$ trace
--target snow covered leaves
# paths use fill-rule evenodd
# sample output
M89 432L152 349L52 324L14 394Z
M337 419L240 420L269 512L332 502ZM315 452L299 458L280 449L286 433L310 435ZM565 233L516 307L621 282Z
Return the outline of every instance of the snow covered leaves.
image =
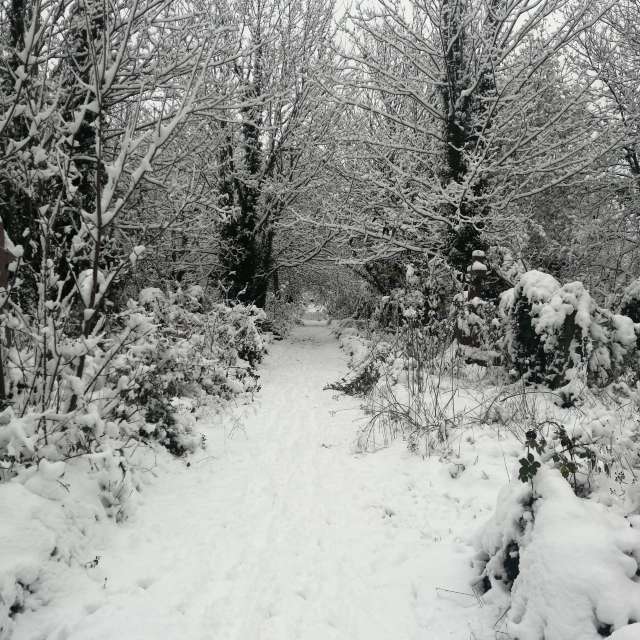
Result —
M515 288L503 294L503 309L507 321L505 344L506 352L515 372L530 382L543 384L549 388L557 391L565 403L571 404L587 385L604 385L616 379L626 371L637 367L636 326L632 319L599 307L581 283L576 281L562 286L550 275L536 271L529 271L523 275Z
M62 340L56 345L58 360L51 354L47 362L47 383L45 388L40 377L42 369L32 365L42 357L31 342L16 342L9 353L8 388L14 406L0 414L0 479L8 479L41 459L53 461L85 456L89 459L99 453L118 452L115 468L122 466L121 452L133 443L157 440L178 456L197 448L201 441L188 422L177 416L171 401L175 396L188 396L196 403L212 397L221 402L256 389L258 376L253 368L264 352L264 343L255 323L264 313L252 307L215 305L206 313L199 309L200 304L192 294L181 292L167 297L160 291L143 290L139 302L130 301L125 310L115 318L112 335ZM69 408L70 397L78 399L75 408ZM85 366L77 367L81 358Z
M513 483L504 489L499 496L495 513L476 538L484 587L497 588L496 598L511 589L511 602L506 631L519 640L597 640L640 619L640 585L637 579L640 556L640 529L631 526L628 520L597 503L578 498L556 470L544 468L536 475L532 486Z

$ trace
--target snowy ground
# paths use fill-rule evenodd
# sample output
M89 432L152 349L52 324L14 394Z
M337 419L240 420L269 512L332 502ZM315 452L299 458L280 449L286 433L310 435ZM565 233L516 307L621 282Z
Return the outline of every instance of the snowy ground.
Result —
M180 462L167 463L147 489L134 516L122 525L102 527L94 543L98 566L72 569L53 562L42 580L48 606L16 616L14 640L165 640L482 640L495 637L494 623L501 612L469 595L472 576L470 538L493 509L498 488L507 481L504 453L496 441L482 436L466 449L470 462L458 479L450 477L451 463L411 455L401 442L373 454L357 454L352 447L363 416L356 401L321 389L345 373L345 358L326 327L318 324L299 328L288 341L273 345L262 372L263 387L254 406L239 408L235 421L207 425L208 450L195 457L188 469Z

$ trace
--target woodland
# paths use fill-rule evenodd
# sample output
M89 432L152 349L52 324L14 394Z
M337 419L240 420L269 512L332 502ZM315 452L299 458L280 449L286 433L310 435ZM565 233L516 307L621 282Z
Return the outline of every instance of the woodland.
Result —
M640 638L640 59L640 2L636 0L371 0L350 4L329 0L3 0L0 10L0 526L0 541L20 537L18 511L32 499L69 502L70 485L82 486L102 519L123 524L135 510L143 449L187 461L208 448L194 416L217 416L260 397L262 361L275 341L287 341L310 308L326 320L350 362L346 376L325 381L329 390L357 397L367 418L357 435L357 451L370 453L401 441L415 457L439 459L456 479L471 467L458 445L476 428L514 443L513 474L490 521L475 537L472 595L501 615L485 637L471 631L459 639L575 640ZM72 550L53 543L45 556L34 555L31 569L0 561L0 638L10 638L17 619L39 606L37 568L48 562L77 563ZM579 575L580 590L566 575L583 564L593 572Z

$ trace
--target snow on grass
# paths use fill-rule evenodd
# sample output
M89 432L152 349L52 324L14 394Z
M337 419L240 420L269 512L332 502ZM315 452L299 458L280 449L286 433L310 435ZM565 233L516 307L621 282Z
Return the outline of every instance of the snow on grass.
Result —
M438 375L425 374L419 394L394 372L393 366L382 376L368 402L373 418L364 429L366 449L375 451L379 443L403 436L417 443L431 441L422 450L441 456L440 462L449 462L448 471L453 479L468 469L471 459L482 468L487 462L488 449L477 446L485 440L500 446L506 472L515 480L501 490L494 511L477 538L479 579L474 586L481 592L490 587L481 600L503 612L492 625L499 637L522 640L589 640L609 635L638 621L640 610L640 569L640 529L629 525L639 504L634 468L639 467L637 406L626 397L621 399L605 393L584 393L578 406L564 408L555 404L556 395L542 388L506 383L488 369L479 378L475 368L459 364L453 367L442 363ZM539 468L532 484L519 481L520 461L530 449ZM354 333L341 343L348 354ZM491 637L484 628L473 637ZM478 492L478 485L469 486L470 496Z
M118 508L131 512L161 459L166 464L176 464L163 448L140 448L131 456L127 482L123 482L122 473L116 474L113 486L109 464L114 459L106 455L103 459L86 457L52 463L42 458L37 466L27 468L10 481L0 484L0 616L0 640L14 637L14 627L39 611L49 607L60 589L68 582L80 585L87 592L86 579L76 583L76 577L86 578L99 565L99 539L117 529L112 514L110 499L117 490L127 489ZM87 473L90 465L95 473Z
M14 483L0 487L0 511L3 515L3 521L0 527L0 638L7 637L13 625L9 617L32 605L31 604L32 590L40 575L41 569L57 551L64 539L65 523L64 513L49 501L34 494L20 484Z

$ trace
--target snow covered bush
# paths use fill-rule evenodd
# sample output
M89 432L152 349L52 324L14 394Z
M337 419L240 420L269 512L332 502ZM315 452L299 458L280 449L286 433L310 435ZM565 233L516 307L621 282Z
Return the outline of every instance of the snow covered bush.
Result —
M393 289L389 295L381 297L373 314L366 337L353 326L339 325L337 332L341 346L350 357L350 372L341 380L327 387L353 395L366 396L372 392L379 381L390 380L394 383L408 370L422 371L438 350L438 346L451 340L451 319L438 313L439 296L435 294L430 299L427 285L411 263L405 267L404 287Z
M336 331L342 348L350 357L350 370L346 376L327 387L353 395L358 395L366 399L365 411L372 417L360 431L357 443L361 450L376 449L382 441L385 446L398 437L404 438L410 450L430 455L434 451L447 449L451 432L459 426L460 421L455 409L455 383L451 374L458 362L456 351L452 346L454 338L454 318L446 316L438 321L434 318L424 326L416 311L422 297L401 295L396 298L400 326L394 326L394 332L380 328L372 332L341 324Z
M251 393L257 389L257 375L254 368L264 352L264 344L255 323L263 313L252 307L215 305L207 312L192 310L199 304L196 298L183 293L168 296L157 290L143 290L139 301L130 301L123 312L110 319L110 334L100 324L90 337L73 338L63 333L44 335L50 348L43 351L40 335L35 342L28 333L18 333L6 358L7 388L13 405L0 415L0 457L7 476L44 458L55 461L75 456L126 449L136 442L156 439L177 455L193 450L201 443L188 421L177 419L171 399L185 395L197 402L212 396L224 400L240 393ZM29 328L19 323L20 318L5 314L11 326L21 330Z
M256 385L251 371L262 350L251 310L219 310L207 323L220 322L212 337L225 336L208 350L198 322L185 334L179 332L204 312L184 307L194 316L180 316L178 299L163 317L138 302L127 306L121 290L133 280L146 243L155 245L171 226L196 217L193 207L186 206L199 187L180 178L184 166L169 149L192 115L212 65L229 40L213 32L209 21L169 0L142 0L134 5L124 2L103 11L95 3L61 2L54 11L40 2L2 5L3 85L0 125L2 248L0 296L0 513L0 635L7 630L9 617L33 600L37 574L30 559L36 554L41 565L63 548L56 541L75 530L72 522L58 522L74 509L52 502L53 491L71 492L86 480L85 494L77 502L93 502L95 516L127 517L138 484L132 454L154 438L178 455L200 443L190 420L173 409L172 395L214 392L230 381L223 394L236 394ZM182 279L174 259L169 281ZM30 527L25 514L43 523L39 530ZM6 563L7 551L17 550L17 561ZM70 480L66 468L81 470L80 477ZM190 364L203 366L193 373Z
M370 335L366 337L362 335L354 325L354 322L340 321L334 328L333 332L338 338L341 348L349 357L349 371L344 377L337 381L328 384L325 388L335 390L350 395L365 397L370 394L383 373L391 351L391 345L379 336Z
M200 438L178 423L171 400L175 397L189 397L197 402L212 397L228 400L236 394L256 391L258 377L254 367L264 354L264 344L256 324L265 315L255 307L214 305L206 312L201 310L196 290L165 295L158 291L142 290L139 303L130 302L128 308L120 317L131 326L132 320L139 334L136 341L116 356L110 368L110 379L120 390L121 405L116 409L117 415L131 417L131 407L137 407L139 417L145 417L140 434L145 438L153 436L177 456L192 451L200 444Z
M523 482L530 483L542 467L553 468L560 472L577 496L609 501L623 497L627 511L640 511L640 491L637 481L640 464L640 394L626 385L614 384L604 390L586 390L577 404L572 407L559 407L554 394L543 388L537 389L521 381L501 387L498 395L493 395L488 408L483 408L482 424L496 424L498 429L504 429L520 443L518 475Z
M372 417L359 433L358 446L364 450L376 448L381 441L386 445L396 437L404 437L409 448L430 455L432 451L447 449L450 432L459 425L452 400L456 393L445 387L458 361L456 349L452 347L456 333L457 313L451 313L443 303L444 285L434 283L437 274L442 275L442 266L436 260L433 271L422 274L411 264L405 266L404 287L393 289L390 294L381 298L366 330L341 323L337 330L341 347L350 357L350 370L346 376L327 387L366 398L365 411Z
M455 321L455 338L460 346L463 357L468 362L484 365L496 364L501 359L501 343L503 339L503 328L498 316L498 309L494 303L475 297L469 300L467 291L454 296L451 313Z
M504 293L502 297L501 308L507 324L505 344L507 358L516 373L530 383L540 383L557 392L566 404L571 404L586 385L603 386L618 379L622 374L638 371L638 352L636 346L638 327L631 318L600 308L579 281L561 286L552 276L536 271L529 271L522 276L515 288Z
M193 292L163 295L159 290L142 290L139 303L130 301L127 310L120 315L120 320L136 334L135 340L116 355L108 370L109 381L119 390L120 402L114 414L123 419L132 420L134 407L138 419L145 419L139 430L143 439L154 437L177 456L192 451L199 445L200 439L177 421L171 399L175 397L189 397L197 401L210 397L229 399L236 394L256 391L258 378L254 367L264 354L264 343L255 323L264 316L256 307L214 305L206 312L198 311L199 303Z
M259 379L254 367L264 353L264 344L256 323L265 316L255 307L214 305L204 311L198 290L166 294L157 289L146 289L121 312L103 318L88 336L79 335L65 325L50 324L50 331L43 330L16 306L0 316L13 335L10 345L4 352L6 391L11 403L0 412L0 511L13 514L0 527L0 638L11 626L11 617L38 601L38 572L54 552L66 561L60 540L71 533L70 523L63 520L65 511L84 513L90 504L90 522L107 516L119 523L131 514L140 485L140 468L137 459L142 449L157 452L158 443L177 457L196 450L204 442L192 416L179 410L179 403L194 407L203 402L222 405L232 398L255 392ZM23 557L30 561L7 566L4 559L17 543L4 537L17 535L12 523L34 515L36 496L42 496L43 538L37 538L34 526L23 528L29 534L20 544L18 561ZM28 494L16 508L15 492ZM13 505L7 512L3 505L7 499Z
M477 536L478 565L481 575L478 586L491 599L500 604L510 601L504 633L518 640L595 640L619 632L615 637L625 637L622 631L640 620L640 524L636 516L625 518L603 505L576 496L557 470L543 468L531 484L512 483L500 493L494 514Z
M526 434L526 456L520 459L519 477L522 482L532 481L542 464L533 453L537 453L544 462L549 462L560 471L561 475L571 483L575 494L587 494L589 488L587 484L599 461L597 438L590 439L586 437L586 433L569 433L565 427L556 423L551 425L552 429L546 437L542 430L529 430ZM603 470L608 472L609 468L605 462Z
M266 318L259 323L262 330L266 332L271 332L276 338L282 338L286 336L296 324L300 323L304 311L304 307L302 303L293 299L287 299L284 295L276 296L271 293L267 295L267 301L265 307Z
M139 303L130 302L128 308L121 316L125 321L144 319L145 327L152 328L151 333L145 332L147 337L153 336L155 343L147 346L147 356L155 357L155 365L162 378L166 393L170 396L191 395L203 389L208 395L223 395L236 392L239 388L231 378L244 379L262 359L265 351L265 344L257 324L266 318L263 311L254 306L214 304L205 310L201 308L196 291L163 294L157 291L150 300L148 290L141 291ZM129 356L140 355L140 349L135 349ZM223 380L230 380L226 388Z
M530 485L513 482L501 490L496 503L496 508L490 520L479 532L475 543L478 551L475 561L475 565L480 575L475 587L484 594L494 588L502 592L510 590L519 574L520 556L520 549L532 519L533 491Z
M441 259L433 258L419 267L411 263L405 265L401 286L397 286L389 291L388 295L382 296L379 300L372 318L380 329L388 329L393 330L411 323L423 326L436 325L447 317L451 298L458 288L450 269Z

